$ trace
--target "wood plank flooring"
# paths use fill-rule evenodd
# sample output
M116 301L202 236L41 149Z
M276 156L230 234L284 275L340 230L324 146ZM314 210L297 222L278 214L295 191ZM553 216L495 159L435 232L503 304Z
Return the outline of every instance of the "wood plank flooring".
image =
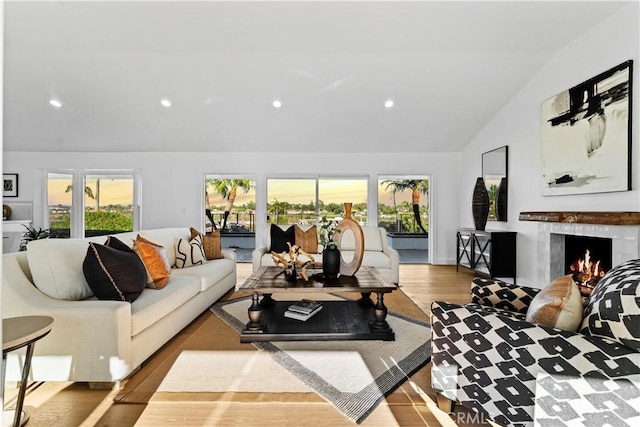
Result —
M93 390L85 383L66 383L46 382L29 384L25 404L32 414L27 427L46 426L272 426L296 426L310 424L321 426L356 425L324 401L286 403L262 402L151 402L147 404L114 404L112 400L116 390ZM452 415L438 410L435 401L435 393L430 386L430 364L415 374L399 389L390 396L363 422L362 426L488 426L476 414L459 406ZM426 313L430 314L429 307L433 300L444 300L459 303L469 302L469 286L474 274L468 270L456 272L455 266L435 266L424 264L402 264L400 268L400 288ZM403 387L412 387L411 394L420 396L420 400L409 404L397 404L394 393L403 394ZM243 281L251 272L251 263L238 263L238 282ZM16 388L8 387L5 394L5 407L15 404Z

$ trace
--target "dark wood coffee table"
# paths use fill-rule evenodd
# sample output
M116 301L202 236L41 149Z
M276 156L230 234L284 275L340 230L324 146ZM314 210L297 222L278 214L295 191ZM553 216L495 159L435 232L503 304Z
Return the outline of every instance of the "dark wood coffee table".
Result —
M333 280L325 280L320 271L312 271L307 282L300 278L294 283L287 282L281 269L277 267L261 267L248 277L245 283L237 290L252 292L252 303L248 311L249 321L241 334L241 342L271 341L320 340L381 340L390 341L395 339L394 333L386 320L387 309L384 303L384 294L397 290L397 285L373 267L361 267L354 276L341 276ZM272 295L284 292L309 293L325 292L330 293L359 292L363 297L357 300L346 300L322 301L323 309L305 322L284 317L284 313L290 305L297 301L277 301ZM377 297L375 304L371 298L371 293L375 293Z

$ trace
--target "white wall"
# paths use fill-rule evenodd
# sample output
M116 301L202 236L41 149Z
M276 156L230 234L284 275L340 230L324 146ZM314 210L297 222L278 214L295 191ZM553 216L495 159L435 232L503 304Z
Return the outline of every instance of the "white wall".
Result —
M517 231L517 269L518 283L541 287L544 283L536 283L537 222L518 222L518 214L523 211L640 211L640 147L638 141L640 118L637 112L640 107L639 14L639 3L634 2L587 32L554 55L535 76L470 143L462 154L461 164L468 165L462 173L459 200L460 207L469 206L476 177L481 175L481 156L483 152L505 145L509 145L509 168L508 223L488 222L487 229ZM632 174L632 191L600 194L541 197L540 192L540 130L541 124L540 107L542 102L552 96L629 59L634 59L633 87ZM461 209L459 222L463 226L474 226L469 209Z
M34 225L41 226L47 209L43 205L44 169L140 169L142 178L142 228L153 228L179 226L197 226L203 223L203 177L205 173L218 174L245 174L256 178L256 195L265 194L266 177L272 175L339 174L369 176L371 187L376 188L378 175L431 175L431 219L430 242L433 246L430 257L433 264L450 264L455 262L455 230L458 224L459 153L359 154L319 154L297 153L278 154L262 153L158 153L136 152L132 153L4 152L3 171L19 174L19 198L15 201L30 200L34 201ZM266 199L256 200L257 240L261 243L266 237Z

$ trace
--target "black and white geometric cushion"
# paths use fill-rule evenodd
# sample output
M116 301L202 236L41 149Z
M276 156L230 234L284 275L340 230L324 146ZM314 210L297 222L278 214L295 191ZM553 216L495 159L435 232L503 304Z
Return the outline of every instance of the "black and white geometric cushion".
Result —
M584 334L611 338L635 350L640 352L640 260L633 260L621 264L610 270L598 283L594 288L585 311L585 315L580 332Z
M473 279L471 287L471 302L475 303L488 307L494 307L500 309L518 313L526 314L531 301L540 291L539 289L510 284L496 279L488 279L477 277Z
M637 420L638 412L626 413L609 404L612 385L619 388L618 395L640 407L640 353L613 340L545 327L493 313L478 311L464 306L437 301L432 304L432 387L447 397L488 416L503 425L533 425L538 414L545 420L555 417L553 413L535 413L536 405L555 411L567 404L581 417L591 416L581 399L558 399L558 405L551 404L547 394L557 391L554 386L543 392L541 381L548 375L558 382L558 378L583 379L591 386L580 391L588 391L588 398L599 411L612 411L625 422ZM558 419L545 425L563 425ZM602 425L597 422L590 424L587 420L583 419L584 425ZM562 414L570 414L567 406Z

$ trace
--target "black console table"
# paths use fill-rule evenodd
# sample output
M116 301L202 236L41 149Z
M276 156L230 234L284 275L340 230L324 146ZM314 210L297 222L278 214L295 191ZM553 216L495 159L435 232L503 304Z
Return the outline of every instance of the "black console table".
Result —
M459 266L463 266L483 275L490 277L512 277L515 285L516 279L516 232L500 231L484 231L469 229L458 229L456 241L457 253L457 259L456 270L458 271Z

